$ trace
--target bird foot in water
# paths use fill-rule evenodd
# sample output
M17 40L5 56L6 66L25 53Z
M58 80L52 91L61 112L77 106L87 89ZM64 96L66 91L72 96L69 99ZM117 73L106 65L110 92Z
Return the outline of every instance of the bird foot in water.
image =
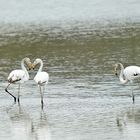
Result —
M134 105L135 102L135 98L133 94L132 99Z
M14 97L14 101L16 104L16 97Z
M18 99L18 104L20 101L18 97Z
M44 103L42 99L41 101L41 106L42 110L44 106Z

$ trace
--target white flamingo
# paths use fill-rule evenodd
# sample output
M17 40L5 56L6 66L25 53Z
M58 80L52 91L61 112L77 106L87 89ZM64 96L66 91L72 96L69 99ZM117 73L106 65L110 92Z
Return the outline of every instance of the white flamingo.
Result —
M120 73L119 78L121 83L124 84L128 83L129 81L132 82L136 80L140 79L140 67L136 66L129 66L125 68L124 67L121 63L117 63L116 65L115 63L115 74L118 75L117 70L118 67L120 67ZM132 96L133 104L135 102L135 98L133 93L133 89L132 92Z
M13 84L18 83L18 103L19 101L20 91L20 87L21 83L23 83L28 80L29 80L29 75L27 70L24 64L25 62L27 66L30 67L32 66L32 64L29 58L25 57L26 58L22 59L21 63L21 67L22 69L13 70L9 75L7 79L8 79L9 84L8 85L5 89L5 91L13 97L15 102L16 102L16 97L8 91L8 86L9 88L10 84Z
M46 72L42 71L43 67L43 61L39 58L37 58L34 62L32 66L33 68L34 69L36 65L40 64L39 70L38 71L35 77L34 76L34 80L38 85L40 89L41 99L42 109L43 107L43 101L44 91L44 87L48 82L49 78L49 74Z

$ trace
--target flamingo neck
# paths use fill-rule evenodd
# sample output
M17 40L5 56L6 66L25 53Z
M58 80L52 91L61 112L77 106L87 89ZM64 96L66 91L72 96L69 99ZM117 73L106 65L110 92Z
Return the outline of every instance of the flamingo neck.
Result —
M119 77L120 81L122 84L126 84L128 81L129 80L125 78L124 73L124 66L120 63L119 63L121 70Z
M25 63L25 59L24 58L21 62L21 67L24 72L25 70L25 73L28 80L29 78L29 74L24 64Z
M43 68L43 61L41 60L39 61L40 65L39 69L37 73L41 72Z

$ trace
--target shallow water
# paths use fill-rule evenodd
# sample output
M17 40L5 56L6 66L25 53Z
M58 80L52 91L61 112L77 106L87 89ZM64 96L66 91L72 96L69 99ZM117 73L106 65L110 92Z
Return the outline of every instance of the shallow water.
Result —
M45 0L26 3L28 2L25 0L19 2L16 0L11 1L7 4L4 0L1 0L0 11L0 61L0 92L0 140L18 140L22 137L22 140L110 140L139 140L140 126L140 90L135 85L133 86L136 99L135 104L132 104L131 92L131 88L130 84L124 85L120 84L118 79L113 72L113 65L117 62L122 62L125 66L133 64L140 65L139 61L140 55L140 49L139 2L134 0L124 1L109 0L104 3L103 0L97 1L93 1L89 0L89 3L85 3L85 1L81 0L67 2L56 0L46 2ZM20 104L13 104L13 100L4 90L7 85L7 77L11 70L20 68L20 60L26 56L30 57L32 61L39 57L43 60L44 64L43 70L48 72L50 76L49 84L46 87L44 99L45 104L43 110L41 109L39 89L33 80L33 78L37 71L29 71L30 77L29 81L22 85L21 91ZM17 92L17 86L12 84L9 89L15 96ZM96 12L98 14L88 14ZM75 5L74 9L71 8Z
M113 69L113 65L117 62L122 62L126 66L129 64L134 64L139 65L139 50L140 52L139 44L140 44L138 32L139 28L132 25L135 27L127 27L123 29L120 27L117 31L113 30L98 30L92 34L87 34L86 36L80 29L78 34L75 30L68 31L66 34L71 36L65 38L58 33L53 36L44 33L45 29L34 32L31 30L26 30L18 32L14 35L10 35L13 33L3 34L1 38L0 57L1 70L0 79L1 84L0 89L1 93L0 98L0 125L0 138L6 140L12 139L17 140L20 138L27 140L27 139L36 140L34 139L49 140L90 140L94 138L94 140L103 140L108 139L119 140L128 139L126 140L139 139L140 123L140 98L139 90L135 90L136 100L135 106L132 104L131 93L131 88L129 84L125 86L120 84L118 78L114 76ZM22 85L21 94L21 102L19 107L18 104L13 104L13 99L5 93L4 89L7 85L7 76L11 70L20 68L20 60L26 56L30 57L33 60L38 57L43 58L44 66L43 70L48 72L50 76L49 84L46 87L45 98L44 96L45 103L44 110L41 110L39 89L32 79L37 71L30 71L30 80ZM17 85L12 85L9 89L12 93L17 94ZM135 36L132 35L135 31ZM123 33L120 36L119 32ZM84 34L83 36L79 35Z

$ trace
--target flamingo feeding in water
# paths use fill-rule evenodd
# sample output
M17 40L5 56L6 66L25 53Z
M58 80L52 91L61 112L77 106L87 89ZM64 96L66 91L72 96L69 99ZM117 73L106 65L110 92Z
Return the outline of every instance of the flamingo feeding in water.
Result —
M29 80L29 75L27 70L24 64L26 63L26 64L29 68L33 65L32 64L29 58L25 57L26 58L22 59L21 63L21 67L22 69L13 70L9 75L7 79L8 79L9 84L8 85L5 89L5 91L13 97L15 102L16 102L16 97L8 91L8 87L12 84L16 84L17 82L18 86L18 103L19 101L20 93L20 89L21 83L23 83L28 80Z
M136 66L129 66L125 68L124 67L121 63L117 63L116 65L115 63L115 70L114 68L115 72L115 75L118 76L117 69L120 68L120 70L119 79L122 84L125 84L129 82L129 81L132 82L136 81L136 80L140 79L140 67ZM132 96L133 104L135 102L135 98L133 93L133 89L132 92Z
M37 58L32 65L33 70L36 66L36 65L40 64L39 70L38 71L35 77L34 76L34 80L38 85L40 89L41 101L42 109L43 107L43 101L44 91L44 87L48 82L49 78L49 74L46 72L42 71L43 67L43 61L39 58Z

